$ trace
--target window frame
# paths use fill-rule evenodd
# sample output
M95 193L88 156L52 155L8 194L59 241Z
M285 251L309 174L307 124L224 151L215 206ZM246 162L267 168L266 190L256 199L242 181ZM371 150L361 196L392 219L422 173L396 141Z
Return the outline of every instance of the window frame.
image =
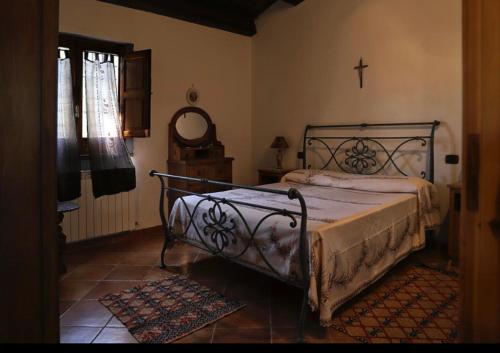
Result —
M88 51L106 53L118 55L120 66L118 71L121 72L125 55L135 52L133 43L125 43L99 39L71 33L59 33L59 47L69 48L69 54L67 54L71 61L72 78L73 86L73 96L78 143L80 148L80 156L88 157L88 139L82 137L82 105L83 89L82 85L83 79L83 52ZM120 86L121 74L118 78L118 98L120 102Z

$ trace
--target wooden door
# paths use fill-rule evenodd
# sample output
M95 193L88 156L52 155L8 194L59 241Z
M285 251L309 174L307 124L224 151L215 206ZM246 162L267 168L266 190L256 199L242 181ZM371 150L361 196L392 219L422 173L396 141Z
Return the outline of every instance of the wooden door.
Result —
M461 256L462 336L466 342L500 342L500 236L498 226L500 214L500 0L463 0L464 20L464 152L463 215L461 225Z
M3 3L0 13L0 227L0 276L2 283L0 287L0 342L58 342L58 319L56 213L56 103L58 11L58 0L17 0Z

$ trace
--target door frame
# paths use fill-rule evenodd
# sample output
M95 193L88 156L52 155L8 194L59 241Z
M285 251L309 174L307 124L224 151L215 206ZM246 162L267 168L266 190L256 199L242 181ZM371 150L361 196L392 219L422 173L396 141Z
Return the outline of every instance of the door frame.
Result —
M59 15L59 0L18 0L1 7L0 19L0 104L2 111L0 122L1 137L0 142L0 275L5 286L0 292L0 304L3 317L0 321L0 342L45 343L59 343L58 247L56 237L57 184L56 179L57 88L57 46Z
M500 167L498 152L500 137L500 78L498 74L498 64L500 60L500 0L463 0L464 85L463 140L463 164L464 176L462 192L462 206L460 241L460 257L461 332L461 336L465 342L500 342L500 284L498 280L500 276L500 237L494 234L490 221L499 217L500 189Z
M59 0L23 0L13 2L8 6L3 8L3 16L17 17L18 4L35 7L39 10L39 43L32 43L33 55L39 55L41 76L32 83L37 85L39 96L32 98L35 104L39 104L39 115L30 117L24 116L20 118L33 121L33 128L38 128L39 149L30 151L33 155L31 172L39 175L37 203L29 206L31 211L37 208L39 223L39 232L32 233L32 239L38 244L36 253L13 253L1 259L3 268L5 262L38 264L39 291L35 293L19 293L16 286L10 293L1 294L2 304L6 306L7 317L17 314L8 308L9 300L24 300L28 308L32 297L33 304L42 302L42 309L39 316L23 323L30 335L20 332L8 331L8 325L0 326L2 330L7 330L8 336L1 335L0 341L47 342L59 343L59 322L58 255L56 235L56 104L57 49L59 14ZM483 39L479 17L483 14L478 4L493 0L463 0L464 22L464 124L464 180L463 201L464 208L470 201L471 189L466 187L471 175L467 175L468 158L474 151L470 149L471 134L481 134L481 98L478 87L482 86L487 76L483 74L485 68L481 64L491 65L495 57L486 60L481 55ZM465 322L461 332L466 341L479 341L487 338L474 324L477 318L471 309L477 307L477 293L471 293L476 288L467 286L477 280L473 270L477 264L478 246L485 246L478 243L481 221L477 212L465 212L462 218L462 292L463 318ZM4 157L5 150L1 153L2 179L17 175L21 181L25 170L10 170ZM15 222L26 222L26 219L2 219L2 231L15 229ZM3 146L9 143L15 146L19 141L19 132L4 134ZM1 207L8 207L11 200L13 206L23 207L22 203L4 197L0 201ZM4 69L8 70L9 62L0 57L0 62ZM6 234L7 241L16 241L15 235ZM15 117L6 114L7 119ZM467 306L475 301L471 308ZM479 208L483 204L479 201Z

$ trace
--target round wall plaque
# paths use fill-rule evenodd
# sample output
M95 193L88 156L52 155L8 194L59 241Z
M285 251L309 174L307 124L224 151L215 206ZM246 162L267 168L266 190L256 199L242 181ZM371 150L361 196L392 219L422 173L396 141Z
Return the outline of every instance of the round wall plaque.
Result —
M197 104L199 100L199 92L195 87L191 87L187 92L186 97L188 104L193 105L193 106Z

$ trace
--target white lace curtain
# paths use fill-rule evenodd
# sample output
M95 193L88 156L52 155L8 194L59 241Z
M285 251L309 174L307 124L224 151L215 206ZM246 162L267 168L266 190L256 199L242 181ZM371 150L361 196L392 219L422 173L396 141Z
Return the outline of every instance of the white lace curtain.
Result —
M67 201L79 198L81 193L80 186L80 167L79 152L74 112L71 67L70 58L64 58L64 53L62 58L58 58L58 104L57 127L57 163L58 185L58 201Z
M114 63L101 60L107 56L99 55L91 60L88 56L84 61L85 84L83 88L86 96L86 107L90 163L92 177L93 193L96 198L105 195L110 195L131 190L136 187L135 169L122 136L118 104L118 98Z

